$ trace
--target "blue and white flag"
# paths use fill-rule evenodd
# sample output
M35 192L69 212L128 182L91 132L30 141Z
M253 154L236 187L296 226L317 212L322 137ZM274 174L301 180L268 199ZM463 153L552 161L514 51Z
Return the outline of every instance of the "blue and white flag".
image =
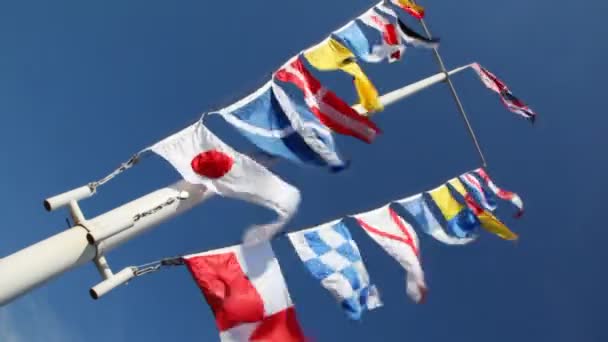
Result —
M370 284L369 276L361 257L359 250L348 229L341 220L338 220L309 229L288 234L291 241L298 255L312 275L321 282L324 287L331 292L340 303L350 319L359 320L364 310L371 310L382 305L376 286Z
M467 237L458 237L449 235L442 227L440 221L433 213L427 204L423 194L418 194L404 199L398 200L394 202L404 208L415 220L421 230L439 241L451 245L462 245L472 242L475 238Z
M339 170L345 168L347 163L341 159L336 150L334 139L330 130L320 122L316 116L304 105L299 105L291 100L281 87L270 81L258 90L230 106L220 110L215 114L219 114L257 147L271 155L287 159L295 162L327 166Z
M395 62L401 59L405 52L406 47L411 46L429 48L438 48L440 39L436 38L426 38L409 27L399 19L397 13L381 1L361 15L341 28L331 34L343 43L360 59L369 63L379 63L386 59L389 62ZM366 32L363 28L370 29L375 32ZM363 23L360 27L359 23Z
M493 194L489 193L483 186L481 181L476 177L474 172L468 172L458 177L465 187L468 192L472 195L475 200L482 208L491 212L495 211L497 207L496 199L495 201Z
M332 34L348 47L359 59L369 63L378 63L386 59L390 61L395 61L391 57L392 55L401 53L403 49L401 45L393 46L379 42L371 42L367 37L356 21L351 21L351 22L334 32Z

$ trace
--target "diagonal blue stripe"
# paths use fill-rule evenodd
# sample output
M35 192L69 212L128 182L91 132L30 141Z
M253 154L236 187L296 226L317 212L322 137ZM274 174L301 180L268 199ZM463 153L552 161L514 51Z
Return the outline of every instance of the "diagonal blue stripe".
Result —
M272 136L271 132L277 132L291 128L292 124L275 97L271 86L270 87L265 92L247 104L234 110L229 115L233 118L255 129L248 129L230 122L242 135L263 151L271 155L287 159L294 162L321 165L327 165L326 161L312 149L297 131L284 136ZM318 144L325 146L328 150L336 151L335 143L331 134L326 131L320 131L324 126L308 108L301 104L293 103L296 110L299 115L298 119L314 131ZM259 131L266 132L262 135Z

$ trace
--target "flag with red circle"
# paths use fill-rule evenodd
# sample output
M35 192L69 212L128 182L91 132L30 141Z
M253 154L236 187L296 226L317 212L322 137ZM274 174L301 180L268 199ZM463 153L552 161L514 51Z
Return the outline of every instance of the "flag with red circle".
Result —
M294 215L297 210L300 200L300 194L299 190L281 179L263 166L247 156L236 151L222 141L203 125L201 121L198 122L176 133L153 145L150 149L169 162L181 175L188 182L194 184L200 184L218 195L240 199L264 206L276 212L279 217L275 222L258 226L248 231L245 237L246 243L253 243L269 239Z

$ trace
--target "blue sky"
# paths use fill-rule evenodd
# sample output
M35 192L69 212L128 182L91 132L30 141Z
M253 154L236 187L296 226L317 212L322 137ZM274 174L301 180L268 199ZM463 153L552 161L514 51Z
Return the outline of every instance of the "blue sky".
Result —
M535 127L504 109L495 95L486 90L470 71L453 78L486 154L491 174L499 185L520 193L527 206L526 216L518 221L511 219L507 204L498 213L522 238L514 244L486 235L468 247L449 247L421 235L423 261L430 290L427 304L415 306L405 295L403 273L398 265L360 231L353 230L372 278L381 291L386 306L364 316L361 322L349 322L326 290L308 275L285 239L273 243L306 333L317 341L580 341L607 341L606 316L608 277L603 272L608 255L602 210L608 164L604 95L606 47L604 18L608 5L602 1L475 1L425 2L430 29L442 39L441 51L449 68L478 60L505 81L513 91L540 114ZM202 112L228 105L262 84L273 70L301 49L312 45L374 3L370 1L168 1L148 0L90 2L26 0L0 3L0 143L3 157L0 242L0 257L65 229L66 212L45 213L41 199L101 177L133 153L192 122ZM385 133L370 146L346 137L337 138L342 151L354 160L351 169L340 174L328 174L325 170L282 163L274 171L302 190L303 204L288 229L303 228L381 206L389 201L427 190L454 176L481 165L446 86L439 85L389 108L374 119ZM95 302L88 297L88 289L100 279L91 263L73 271L0 310L0 340L4 342L41 341L217 341L218 336L210 310L183 267L143 277ZM107 258L115 269L164 257L222 247L238 242L244 227L271 217L267 210L233 200L216 198L111 253ZM101 189L95 197L81 203L87 217L91 217L176 180L180 176L162 160L154 156ZM362 65L382 93L437 72L431 51L410 49L401 64ZM208 125L227 142L244 152L252 147L221 119L211 118ZM320 78L351 102L354 98L351 82L337 74L323 74Z

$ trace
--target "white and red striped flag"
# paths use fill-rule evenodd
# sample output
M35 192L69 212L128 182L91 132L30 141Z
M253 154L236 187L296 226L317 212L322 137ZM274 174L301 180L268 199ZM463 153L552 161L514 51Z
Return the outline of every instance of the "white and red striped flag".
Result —
M483 168L479 168L470 173L477 175L491 191L495 195L499 198L503 200L511 202L518 210L514 217L518 218L524 214L524 204L520 196L516 193L499 188L492 180L486 171Z
M318 117L320 121L334 132L355 137L370 144L380 132L380 129L368 118L359 114L345 102L330 90L322 86L320 82L308 71L299 57L295 57L290 60L275 73L275 78L283 82L288 82L293 84L303 92L306 103L312 112Z
M295 310L277 260L269 243L262 243L251 247L234 246L183 257L185 263L213 312L222 342L245 342L249 341L268 342L302 342L307 341L298 322Z

